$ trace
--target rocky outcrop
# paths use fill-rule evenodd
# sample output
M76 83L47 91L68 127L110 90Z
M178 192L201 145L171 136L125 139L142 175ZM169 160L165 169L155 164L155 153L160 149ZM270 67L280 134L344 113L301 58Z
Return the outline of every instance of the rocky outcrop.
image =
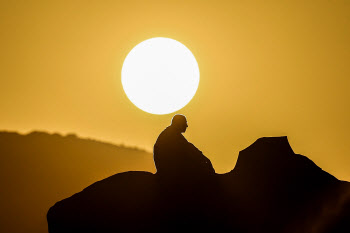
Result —
M240 152L236 166L231 172L222 175L214 174L199 178L195 175L186 177L181 176L181 168L179 168L179 176L164 177L146 172L128 172L115 175L91 185L79 193L57 203L49 210L47 217L50 233L127 232L230 232L284 232L288 233L301 232L350 232L350 186L348 182L340 181L320 168L305 156L295 154L291 148L286 137L273 137L259 139L246 149Z

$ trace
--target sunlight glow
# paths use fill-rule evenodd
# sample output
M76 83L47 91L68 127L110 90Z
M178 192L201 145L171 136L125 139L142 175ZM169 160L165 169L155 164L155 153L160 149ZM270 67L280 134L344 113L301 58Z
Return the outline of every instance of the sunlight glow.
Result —
M158 37L143 41L134 47L126 57L123 64L121 77L124 90L131 102L139 108L146 112L154 114L166 114L174 112L182 108L187 105L196 93L199 83L199 68L196 59L189 49L181 43L175 40L167 38Z

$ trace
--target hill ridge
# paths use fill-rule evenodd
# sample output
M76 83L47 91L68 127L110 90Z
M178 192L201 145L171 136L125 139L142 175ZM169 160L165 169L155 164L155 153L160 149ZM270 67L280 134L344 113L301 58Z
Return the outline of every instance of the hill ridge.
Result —
M118 143L109 142L101 140L88 137L82 137L74 133L61 134L61 133L56 132L52 133L44 131L37 130L33 130L27 133L22 133L15 131L0 130L0 136L3 135L11 135L26 136L41 135L45 135L55 137L59 137L63 138L72 139L82 140L103 144L109 146L117 147L122 148L140 151L150 153L148 150L135 146L130 145L126 145L123 143L118 144Z
M25 134L21 134L17 132L0 131L0 184L1 190L0 207L0 232L8 232L17 233L28 232L47 233L47 224L45 216L48 209L57 201L80 191L97 180L103 179L116 173L137 170L155 172L153 157L151 153L133 148L123 147L108 143L102 143L96 140L85 139L69 135L64 136L37 131Z

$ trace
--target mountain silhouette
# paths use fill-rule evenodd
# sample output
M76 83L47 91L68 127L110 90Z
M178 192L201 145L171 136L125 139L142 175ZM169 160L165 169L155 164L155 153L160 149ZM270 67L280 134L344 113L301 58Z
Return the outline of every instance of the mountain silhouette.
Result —
M110 176L115 173L133 170L143 170L155 172L154 162L151 154L140 149L123 146L118 146L89 139L82 139L73 134L63 136L59 134L50 134L43 132L34 132L24 135L13 132L0 132L0 207L0 232L22 233L27 232L48 233L46 218L47 210L57 201L73 194L96 181Z
M250 146L240 152L235 168L230 173L207 175L205 179L195 180L190 177L179 176L175 178L147 172L128 172L117 174L92 184L77 194L58 202L50 208L47 214L49 233L87 233L126 232L130 233L147 232L240 232L296 233L305 232L329 233L350 232L350 184L344 181L340 181L320 168L305 156L294 153L288 142L287 137L268 137L259 139Z

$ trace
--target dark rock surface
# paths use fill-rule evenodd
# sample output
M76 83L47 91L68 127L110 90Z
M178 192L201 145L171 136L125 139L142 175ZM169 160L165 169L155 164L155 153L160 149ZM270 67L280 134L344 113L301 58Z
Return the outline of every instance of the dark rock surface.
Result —
M146 172L129 172L117 174L101 181L95 183L76 194L55 204L48 212L47 217L50 233L97 233L128 232L132 233L143 232L261 232L284 232L288 233L313 232L321 233L350 232L350 184L344 181L340 181L320 168L305 156L295 154L291 148L286 137L273 137L259 139L246 149L240 152L236 166L230 173L220 175L216 174L200 177L193 170L193 176L182 176L180 167L179 174L169 177L163 177L159 175Z

